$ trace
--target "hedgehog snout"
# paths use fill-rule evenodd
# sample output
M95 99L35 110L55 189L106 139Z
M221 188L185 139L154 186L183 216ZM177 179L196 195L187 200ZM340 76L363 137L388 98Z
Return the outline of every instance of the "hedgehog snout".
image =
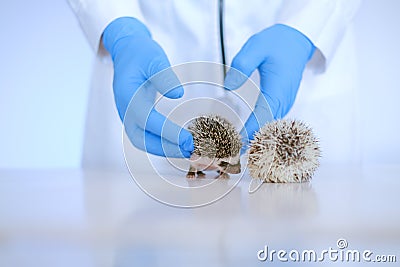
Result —
M225 171L228 173L233 174L237 174L241 172L241 165L239 161L237 164L230 164L226 167Z
M232 164L228 162L224 161L221 161L218 165L221 169L224 172L232 174L237 174L241 172L241 165L239 160L237 163Z

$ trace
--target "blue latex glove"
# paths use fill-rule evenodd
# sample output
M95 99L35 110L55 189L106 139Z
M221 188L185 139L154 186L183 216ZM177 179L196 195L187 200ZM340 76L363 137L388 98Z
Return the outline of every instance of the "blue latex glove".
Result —
M225 85L226 89L231 90L238 89L257 68L259 72L261 92L254 109L241 132L245 144L252 139L255 132L266 123L274 119L278 119L284 117L289 111L293 104L302 78L302 74L306 64L311 57L315 49L314 45L308 38L298 31L285 25L277 24L258 33L249 38L249 39L234 58L232 62L231 67L225 78Z
M142 150L157 155L171 157L189 157L194 148L192 135L186 130L173 123L153 108L157 91L168 98L176 99L182 97L184 91L175 73L171 70L169 61L164 51L152 38L146 26L136 19L129 17L123 17L115 20L107 26L103 33L102 41L105 48L111 54L114 66L114 74L113 87L116 106L120 117L124 122L125 129L133 145ZM162 71L162 73L157 75L145 84L149 78ZM127 108L132 98L132 104Z

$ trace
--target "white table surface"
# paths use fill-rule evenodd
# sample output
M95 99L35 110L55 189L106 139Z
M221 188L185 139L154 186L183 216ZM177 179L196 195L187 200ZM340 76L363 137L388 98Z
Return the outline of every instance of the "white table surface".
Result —
M154 200L140 190L128 172L114 172L71 170L0 170L0 266L259 266L276 265L317 266L319 263L261 262L257 259L257 252L266 245L271 249L299 250L306 249L320 250L337 247L336 242L340 237L347 240L349 249L372 250L374 254L397 255L397 263L375 263L379 266L400 266L400 166L379 165L362 167L348 166L321 166L311 183L295 184L265 184L254 194L249 195L247 190L250 179L246 174L237 186L225 197L215 203L200 208L190 209L170 207ZM362 266L362 263L335 262L324 261L324 265ZM186 179L184 173L176 179ZM218 180L222 187L226 181Z

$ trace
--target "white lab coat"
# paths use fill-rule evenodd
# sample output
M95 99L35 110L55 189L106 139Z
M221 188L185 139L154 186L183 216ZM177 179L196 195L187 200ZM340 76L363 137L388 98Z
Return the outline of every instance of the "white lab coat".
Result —
M303 80L294 105L287 117L302 119L313 127L320 140L323 153L322 162L358 162L360 149L358 142L357 67L353 37L351 33L351 20L359 5L360 0L248 0L246 1L224 1L224 24L225 52L228 64L250 36L276 23L283 23L297 29L308 37L317 48L303 75ZM218 13L218 1L204 0L197 1L177 0L118 0L110 1L88 0L69 0L70 5L76 14L91 46L97 54L94 65L93 76L89 100L83 156L83 168L124 168L122 148L122 125L116 111L112 90L112 62L100 42L103 30L115 18L126 16L136 17L148 27L153 37L164 49L172 65L194 61L204 61L221 62L221 55ZM257 80L257 74L253 78Z

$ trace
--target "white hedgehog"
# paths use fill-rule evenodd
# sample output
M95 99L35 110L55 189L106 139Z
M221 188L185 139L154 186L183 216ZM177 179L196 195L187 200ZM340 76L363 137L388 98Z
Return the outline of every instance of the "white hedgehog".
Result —
M191 164L188 172L186 176L188 178L194 178L196 174L200 177L204 176L203 170L217 170L224 179L229 177L228 173L235 174L240 173L241 169L240 162L240 150L242 146L241 137L233 125L227 120L217 115L206 115L195 118L194 120L188 128L191 133L192 133L194 141L194 150L190 158Z
M319 158L321 154L318 140L314 135L311 128L301 121L285 119L287 120L278 120L267 124L258 131L254 136L254 140L251 141L248 153L248 166L251 177L260 179L264 182L282 183L293 182L304 182L310 180L314 172L319 165Z

